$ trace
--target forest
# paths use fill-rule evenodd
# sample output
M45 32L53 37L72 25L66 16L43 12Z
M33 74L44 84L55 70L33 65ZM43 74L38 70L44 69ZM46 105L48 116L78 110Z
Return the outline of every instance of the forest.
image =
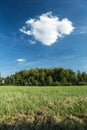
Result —
M5 85L20 86L73 86L77 85L75 86L87 85L87 74L86 72L82 72L79 70L76 72L75 73L72 69L56 68L37 68L33 69L27 70L22 70L18 72L14 73L16 74L11 74L11 75L4 78L2 77L0 77L0 85Z

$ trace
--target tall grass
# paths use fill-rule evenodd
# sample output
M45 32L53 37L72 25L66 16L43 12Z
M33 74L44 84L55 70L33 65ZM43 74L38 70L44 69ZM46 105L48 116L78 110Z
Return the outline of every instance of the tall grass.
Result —
M19 87L15 86L14 87L8 86L2 87L0 87L0 121L1 127L3 123L1 122L4 122L4 124L9 124L10 122L10 127L13 123L14 125L16 120L18 120L19 124L20 124L21 121L23 124L23 121L28 119L28 124L39 124L37 125L36 125L38 130L40 129L42 122L44 122L44 124L48 125L47 121L57 125L58 123L63 125L62 126L66 124L67 125L71 120L71 125L72 124L74 124L73 128L76 126L74 125L76 124L72 123L71 118L72 119L79 123L80 128L84 129L85 123L87 112L87 87L80 86L76 87L71 86L61 87L27 87L23 86ZM54 130L56 129L52 126L52 130ZM18 118L21 120L20 122L18 119ZM82 122L82 127L80 126ZM64 122L63 124L61 123ZM47 129L49 128L48 126Z

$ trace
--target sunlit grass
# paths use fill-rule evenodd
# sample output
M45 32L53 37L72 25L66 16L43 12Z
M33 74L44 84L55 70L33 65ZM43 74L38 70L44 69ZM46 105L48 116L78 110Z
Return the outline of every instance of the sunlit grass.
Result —
M35 113L37 111L41 108L47 108L49 109L49 113L53 113L58 116L64 116L70 114L74 114L75 112L80 114L82 113L86 113L87 111L87 87L75 87L71 86L73 87L0 87L0 115L12 115L22 113L28 113L26 114L33 112Z
M61 118L62 119L66 117L79 116L85 117L87 114L87 87L76 86L56 87L30 87L20 86L22 87L16 86L12 86L14 87L8 86L7 86L0 87L0 120L4 120L8 117L10 118L10 121L14 119L12 118L15 117L22 115L26 115L26 116L30 115L36 118L38 115L42 115L42 117L45 113L45 116L55 117L59 119ZM4 119L3 118L4 116Z

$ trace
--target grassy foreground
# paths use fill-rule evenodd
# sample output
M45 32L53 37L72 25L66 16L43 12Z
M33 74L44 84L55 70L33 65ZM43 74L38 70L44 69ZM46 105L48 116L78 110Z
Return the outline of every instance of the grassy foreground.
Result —
M62 87L24 87L26 86L21 87L17 86L19 87L14 86L14 87L9 86L1 87L0 88L0 130L47 130L87 130L87 87L76 86Z

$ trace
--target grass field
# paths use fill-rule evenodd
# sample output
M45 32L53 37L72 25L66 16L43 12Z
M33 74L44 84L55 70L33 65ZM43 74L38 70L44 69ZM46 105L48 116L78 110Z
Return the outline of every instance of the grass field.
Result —
M87 87L80 86L76 86L54 87L24 87L26 86L21 87L17 86L19 87L13 86L14 87L8 86L2 87L0 87L0 130L47 130L87 130Z

